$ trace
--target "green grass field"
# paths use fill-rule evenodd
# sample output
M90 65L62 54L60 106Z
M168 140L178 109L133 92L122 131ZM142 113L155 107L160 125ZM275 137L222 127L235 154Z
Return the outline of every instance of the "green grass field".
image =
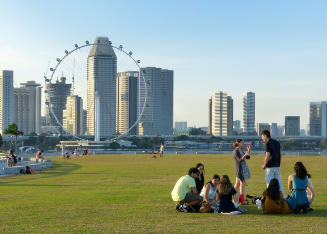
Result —
M271 215L262 215L255 205L242 206L248 210L247 214L230 216L221 214L181 213L176 211L170 194L177 180L182 176L187 174L189 168L200 162L205 165L205 178L207 182L215 172L220 175L227 174L235 182L234 163L232 155L167 155L163 158L151 158L152 155L102 155L96 156L77 157L77 160L64 160L60 157L53 157L53 167L35 174L26 175L17 175L0 178L1 188L1 218L0 233L219 233L229 233L233 232L246 233L327 233L326 216L327 200L326 193L327 157L301 156L283 156L281 169L284 189L287 195L291 193L287 189L287 179L289 174L293 174L293 167L296 161L302 161L312 175L312 182L316 193L316 197L312 207L316 210L307 214ZM264 172L261 168L264 157L254 155L248 162L253 178L247 181L246 194L260 196L265 189Z

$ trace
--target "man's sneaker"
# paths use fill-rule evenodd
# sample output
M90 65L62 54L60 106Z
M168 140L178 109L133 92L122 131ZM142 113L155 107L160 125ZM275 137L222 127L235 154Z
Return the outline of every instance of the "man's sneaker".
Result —
M188 213L188 210L186 206L185 208L182 204L179 208L179 209L181 212Z
M180 212L181 212L180 207L180 205L178 204L176 204L175 209Z

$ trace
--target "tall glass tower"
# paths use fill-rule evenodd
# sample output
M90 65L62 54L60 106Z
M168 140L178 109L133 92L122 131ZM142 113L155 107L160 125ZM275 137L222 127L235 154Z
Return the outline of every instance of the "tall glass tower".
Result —
M253 92L246 92L244 93L243 94L243 132L249 134L255 134L255 93Z
M87 63L87 134L94 135L95 131L95 92L98 91L100 96L100 108L101 112L100 117L100 136L110 136L116 132L116 90L117 68L117 57L111 45L110 45L108 37L97 37L88 56Z

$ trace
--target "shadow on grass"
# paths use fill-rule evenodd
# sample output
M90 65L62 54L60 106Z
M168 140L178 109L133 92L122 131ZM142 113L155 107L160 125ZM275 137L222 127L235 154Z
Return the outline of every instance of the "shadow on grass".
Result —
M71 163L63 163L53 162L53 166L44 170L37 172L42 172L37 174L41 176L36 177L32 176L35 174L23 174L19 177L22 177L20 178L13 182L14 181L8 182L3 182L2 185L14 185L14 183L20 182L24 182L42 179L46 178L50 178L64 176L71 173L72 172L81 168L82 168L82 166L77 164ZM38 185L41 186L45 186L43 185Z

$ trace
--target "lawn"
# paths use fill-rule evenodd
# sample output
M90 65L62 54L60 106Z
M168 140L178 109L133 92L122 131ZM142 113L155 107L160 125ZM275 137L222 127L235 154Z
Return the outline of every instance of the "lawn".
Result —
M182 213L176 211L170 194L176 181L182 176L187 174L189 168L200 162L205 165L205 178L208 182L215 173L220 175L227 174L235 182L234 163L232 155L179 155L173 154L160 158L153 158L149 155L104 155L79 157L75 160L64 160L60 157L53 157L53 167L31 175L17 175L0 178L1 188L1 218L0 233L219 233L229 233L233 232L246 233L327 233L326 219L327 215L326 181L327 175L327 157L305 156L283 156L281 169L282 173L283 186L286 194L291 194L287 189L287 179L289 174L293 174L293 167L296 161L302 161L312 176L311 180L317 196L312 207L316 210L307 214L271 215L262 215L255 205L242 206L248 210L248 214L229 216L220 214ZM248 162L253 178L247 181L246 194L260 196L265 189L264 171L261 167L264 160L263 156L253 155Z

